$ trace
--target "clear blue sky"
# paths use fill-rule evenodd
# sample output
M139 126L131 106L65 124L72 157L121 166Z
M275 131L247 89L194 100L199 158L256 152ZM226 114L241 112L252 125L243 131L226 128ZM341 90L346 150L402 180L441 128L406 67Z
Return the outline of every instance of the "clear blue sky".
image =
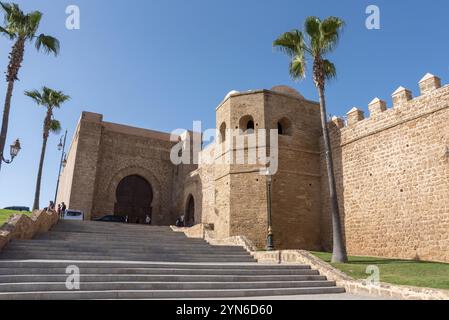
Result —
M132 0L128 1L104 0L16 0L25 11L38 9L45 14L39 31L56 36L61 40L61 55L56 58L39 53L29 44L14 96L7 141L8 145L17 137L21 138L23 150L12 165L3 165L0 175L0 207L15 205L32 206L41 142L44 111L22 95L24 91L46 85L72 95L72 100L56 112L56 116L68 130L71 138L78 119L82 110L103 113L106 120L169 132L177 128L191 128L193 120L202 120L206 129L215 125L215 107L230 90L243 90L267 88L280 84L293 85L310 100L317 97L310 78L300 83L292 83L287 72L288 58L272 50L271 43L281 33L301 26L305 17L311 15L323 17L333 15L341 17L348 23L340 45L331 57L338 67L338 79L328 86L329 113L343 115L353 106L364 108L376 95L391 102L390 94L401 84L418 93L417 82L428 71L442 77L444 83L449 82L449 25L447 0L418 1L356 0L329 1L310 0ZM42 185L41 206L45 206L54 195L60 154L56 149L60 136L52 136L49 141ZM372 3L381 8L381 30L368 31L365 27L365 8ZM72 4L79 5L81 12L81 30L70 31L65 28L65 8ZM5 71L11 43L5 38L0 38L0 70ZM1 110L7 84L0 82Z

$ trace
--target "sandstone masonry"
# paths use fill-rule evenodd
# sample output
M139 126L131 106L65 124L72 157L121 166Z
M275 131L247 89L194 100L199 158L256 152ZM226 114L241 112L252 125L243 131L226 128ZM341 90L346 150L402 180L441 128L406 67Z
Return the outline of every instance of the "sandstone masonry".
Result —
M58 202L65 201L71 208L85 211L90 219L108 214L134 214L141 209L116 204L137 197L140 190L134 190L132 182L124 183L129 176L141 176L151 187L150 207L145 207L144 212L151 212L153 224L170 225L182 214L193 224L206 224L217 240L244 235L259 248L264 248L267 231L267 177L260 174L261 165L255 164L234 164L224 161L240 150L246 158L251 151L247 141L256 138L259 129L273 129L279 131L279 167L272 184L273 226L276 248L281 249L330 250L332 241L326 182L326 172L322 155L319 104L305 99L290 87L281 86L270 89L244 92L230 92L216 110L216 126L222 136L198 153L198 157L222 160L221 164L175 165L170 160L170 153L175 143L193 138L187 135L171 141L169 134L104 122L101 115L84 112L78 125L68 157L68 162L62 176ZM347 121L336 117L330 122L332 146L334 152L338 191L346 242L350 254L444 261L449 262L449 126L449 86L441 87L440 79L428 73L420 82L421 95L414 99L411 91L401 87L392 94L393 108L389 109L386 102L376 98L369 105L370 117L366 118L361 110L354 108L347 114ZM242 147L235 147L237 138L246 141ZM228 129L241 129L229 136L225 134Z

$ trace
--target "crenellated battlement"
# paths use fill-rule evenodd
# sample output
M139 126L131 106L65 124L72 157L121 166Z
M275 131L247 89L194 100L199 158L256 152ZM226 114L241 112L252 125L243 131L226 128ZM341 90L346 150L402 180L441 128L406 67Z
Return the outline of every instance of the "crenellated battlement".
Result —
M347 114L347 122L338 117L333 117L331 121L334 134L338 132L341 146L347 144L365 137L398 125L449 107L449 84L442 87L440 78L429 73L419 81L420 95L414 98L412 91L402 86L392 93L392 107L388 109L387 102L378 98L373 99L368 105L369 117L365 117L365 112L356 107L352 108Z

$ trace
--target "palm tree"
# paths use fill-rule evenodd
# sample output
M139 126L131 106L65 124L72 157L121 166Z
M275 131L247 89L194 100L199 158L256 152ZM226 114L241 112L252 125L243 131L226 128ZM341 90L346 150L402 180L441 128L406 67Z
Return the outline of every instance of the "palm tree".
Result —
M344 26L344 21L336 17L329 17L322 21L316 17L310 17L306 19L304 27L305 33L295 29L282 35L273 42L273 46L288 55L291 59L289 69L291 77L296 80L305 78L307 58L311 58L313 62L313 79L319 95L321 117L321 121L328 178L330 201L330 207L332 216L333 230L333 253L332 262L346 263L348 261L346 249L343 239L343 234L338 203L333 164L333 160L327 124L327 118L325 94L325 82L336 77L336 68L334 64L325 58L337 45L341 32Z
M62 104L71 98L60 91L56 91L46 87L43 87L41 92L37 90L31 91L26 91L25 95L31 98L39 105L45 106L47 110L43 128L43 141L39 166L37 178L33 210L39 209L41 181L47 143L50 132L57 133L60 131L61 127L59 121L54 119L53 112L55 108L59 108Z
M0 26L0 33L8 37L9 39L14 41L11 52L9 56L9 63L6 75L6 79L8 84L4 107L2 126L0 134L0 157L3 153L7 135L9 116L15 80L18 80L18 74L24 58L25 46L27 42L33 42L38 51L42 49L47 54L52 53L56 56L59 52L59 42L56 38L43 34L37 35L38 28L42 17L42 13L38 11L34 11L26 14L21 10L17 4L12 4L0 2L0 10L4 10L4 26Z

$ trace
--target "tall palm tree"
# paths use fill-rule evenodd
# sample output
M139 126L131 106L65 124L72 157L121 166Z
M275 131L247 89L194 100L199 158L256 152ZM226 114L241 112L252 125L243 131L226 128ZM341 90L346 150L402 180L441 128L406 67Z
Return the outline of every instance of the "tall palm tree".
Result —
M330 80L336 77L336 68L334 64L324 57L337 46L341 31L344 26L344 21L336 17L329 17L322 21L316 17L310 17L306 19L304 26L305 33L296 29L285 33L273 42L273 46L288 55L291 59L289 69L291 77L296 80L305 78L306 72L307 57L313 61L313 79L319 95L322 131L323 135L325 156L327 169L331 211L333 227L333 262L338 262L345 263L348 261L346 249L343 239L343 234L336 189L336 185L334 173L333 160L327 123L327 118L325 94L325 89L326 81Z
M39 166L37 178L33 210L39 209L41 181L48 137L51 132L58 133L61 128L59 121L55 120L54 117L53 112L55 108L59 108L62 104L71 98L60 91L56 91L46 87L43 87L41 92L37 90L31 91L26 91L25 95L31 98L39 105L46 107L46 114L43 127L43 141Z
M11 107L11 101L13 93L15 80L18 80L18 74L24 58L25 46L27 42L32 42L38 51L42 49L47 54L52 53L56 56L59 52L59 42L56 38L43 34L37 35L42 16L42 12L35 11L25 14L17 4L12 4L0 2L0 8L4 13L4 26L0 26L0 33L8 37L9 39L14 41L11 52L9 56L9 63L6 75L6 80L8 84L4 107L3 118L0 136L0 157L4 150L8 127L9 115Z

